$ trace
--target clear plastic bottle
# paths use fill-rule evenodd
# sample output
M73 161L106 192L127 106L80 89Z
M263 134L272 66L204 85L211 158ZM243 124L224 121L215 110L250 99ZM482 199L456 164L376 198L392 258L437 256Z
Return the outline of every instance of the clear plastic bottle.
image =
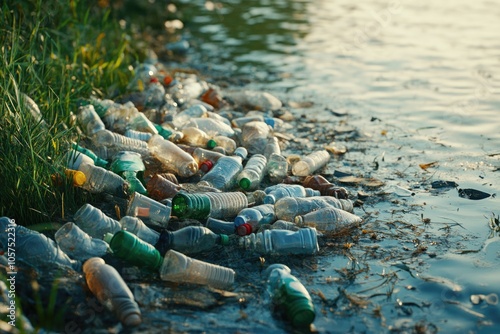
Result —
M362 219L356 215L343 210L332 207L327 207L302 215L297 216L293 219L295 223L300 226L312 226L316 228L320 231L333 231L337 230L342 227L362 222Z
M190 119L195 118L204 117L208 117L207 112L208 114L208 111L206 107L201 104L197 104L181 111L173 116L172 123L175 127L179 129L184 127L186 123L188 123Z
M320 175L314 175L310 176L307 176L304 180L302 184L304 187L308 187L317 190L319 190L322 196L331 196L335 197L339 199L348 199L348 193L346 189L342 187L338 187L331 183L322 176Z
M205 182L210 185L217 189L222 190L229 190L235 187L237 177L239 173L243 170L243 166L242 162L246 157L247 153L245 148L238 148L233 156L226 156L219 158L211 170L201 178L201 182Z
M239 239L239 244L242 248L253 250L261 254L281 255L294 254L304 254L311 255L317 253L319 249L317 238L317 232L315 228L308 227L306 228L302 228L297 231L279 230L278 229L268 230L244 236Z
M300 228L292 222L283 220L276 220L270 227L270 229L277 229L294 231L298 231Z
M118 221L106 215L99 209L87 203L80 207L78 211L75 213L73 218L76 224L86 233L93 238L103 239L106 233L114 233L121 230L121 226Z
M83 132L88 136L92 136L97 132L105 129L105 125L95 110L92 104L80 106L78 110L77 117L78 120L83 129Z
M235 133L231 126L219 120L212 118L193 118L183 126L188 127L196 127L204 131L210 136L221 135L226 136L231 138L234 137Z
M195 127L185 127L180 131L183 133L183 137L181 141L179 142L193 146L202 147L207 147L207 144L211 138L210 137L206 132L202 130ZM214 146L212 148L216 146L214 144Z
M158 134L164 138L165 139L170 141L174 143L178 143L183 137L183 136L182 132L178 131L175 130L171 128L164 123L162 125L156 124L154 124L155 128L158 130Z
M153 135L152 133L148 132L138 131L131 129L127 129L124 134L126 137L139 140L146 142L150 140Z
M160 267L162 263L162 258L159 252L154 247L154 246L142 240L135 235L127 231L121 230L113 235L109 233L107 234L105 239L109 244L114 256L115 256L125 261L130 264L149 269L156 272Z
M93 257L100 257L105 255L108 251L108 244L103 240L91 237L76 225L72 222L68 222L59 228L56 232L54 236L58 246L68 255L72 258L78 260L83 261Z
M268 141L268 137L272 136L272 129L269 125L264 122L260 121L252 121L245 124L241 129L241 142L243 146L247 149L250 154L263 154Z
M224 219L233 219L240 211L248 206L248 200L246 195L240 192L207 193L191 194L181 191L172 200L172 214L180 218L184 218L205 219L209 217Z
M197 147L199 148L194 149L192 155L198 164L200 164L208 160L212 162L214 164L221 158L225 156L224 154L201 148Z
M293 165L292 170L293 175L300 176L307 176L321 168L325 166L329 162L330 158L330 154L325 150L321 150L319 151L313 152L304 157L299 161Z
M149 83L152 79L157 77L158 73L158 69L154 65L150 64L143 63L139 65L133 70L135 74L130 82L127 87L128 90L137 91L143 91L147 83Z
M287 197L279 199L274 206L277 218L279 219L291 221L296 216L305 214L326 207L333 207L344 210L344 211L353 212L353 203L349 200L340 199L330 196L316 196L312 197Z
M264 155L267 159L267 163L265 168L266 172L270 179L274 183L280 183L287 176L289 167L287 159L281 154L281 150L278 139L274 136L270 136L264 150Z
M154 134L158 133L154 125L143 113L139 112L133 103L130 101L123 104L115 104L107 109L105 114L102 118L108 129L121 133L124 133L126 129L130 128L139 131L150 132Z
M303 197L320 196L319 191L314 190L310 188L305 188L299 185L289 184L278 184L280 185L273 186L266 188L267 195L264 198L264 203L269 204L274 204L278 200L285 197ZM269 189L273 189L270 192Z
M310 326L313 322L315 318L315 308L311 296L303 285L296 277L291 274L291 270L286 266L282 264L273 264L266 269L264 274L267 278L267 289L274 304L284 309L285 313L291 322L294 328L302 328Z
M181 186L177 184L172 182L164 177L160 174L156 174L147 181L146 187L149 197L155 200L160 201L167 198L171 198L175 196L182 188Z
M235 273L232 269L191 258L181 253L174 250L170 250L165 253L163 263L160 269L160 276L162 280L180 283L189 283L203 285L207 285L215 288L224 289L230 288L234 282Z
M211 137L211 139L207 143L207 147L218 147L223 148L226 153L229 154L233 154L237 147L237 144L234 139L230 138L226 136L218 135ZM210 142L213 141L213 144Z
M141 156L145 157L149 155L149 151L148 144L145 142L137 139L129 138L123 135L110 131L106 129L98 132L92 137L92 142L95 147L105 147L107 151L107 156L111 158L120 151L132 151L141 154Z
M171 208L149 197L136 192L132 194L132 195L128 203L126 215L136 217L140 217L146 219L149 224L159 227L166 228L170 220Z
M198 165L192 156L178 147L177 145L165 139L159 135L154 135L148 143L152 155L154 155L157 159L161 161L166 168L173 171L181 177L188 177L194 175L198 170Z
M119 223L124 231L125 230L135 235L141 239L154 246L158 241L160 233L146 226L142 220L136 217L129 216L125 216L120 219Z
M141 312L138 305L135 301L132 293L116 269L109 265L101 258L94 257L87 260L82 267L89 290L94 294L101 304L105 305L111 311L119 318L122 324L126 327L139 326L142 322Z
M105 169L101 167L95 166L93 164L83 163L77 169L85 174L86 180L82 187L92 193L107 193L115 195L121 197L125 197L127 192L128 187L128 183L121 177L113 172Z
M254 115L235 118L231 121L232 126L235 127L241 128L246 124L253 121L258 121L263 122L267 124L273 128L279 128L283 123L282 119L272 117L268 117L261 114L256 114L258 115Z
M61 250L53 240L38 232L16 224L14 220L7 217L0 217L0 249L5 253L7 258L11 257L12 252L8 250L12 245L12 236L15 236L15 257L14 261L18 267L20 262L37 269L44 269L53 270L55 265L64 266L77 270L81 269L81 263L71 259Z
M245 190L253 190L258 188L264 176L265 168L267 161L266 156L259 154L254 154L248 161L241 172L237 175L237 181L240 187Z
M227 245L229 240L228 236L223 234L216 234L209 229L203 226L187 226L172 232L164 230L161 233L158 241L155 245L156 248L163 256L170 248L185 254L192 254L202 252L213 248L219 245Z
M205 226L213 232L219 234L233 235L235 233L235 229L234 222L232 221L226 221L210 217L206 220Z
M271 94L267 92L246 90L245 91L231 92L226 92L226 96L235 102L236 104L246 106L255 109L264 111L271 110L276 110L281 108L282 104L280 100Z
M128 190L130 193L137 192L143 194L147 194L147 191L143 184L144 180L143 178L145 167L140 154L130 151L119 151L113 158L113 160L110 166L111 171L117 174L126 179L129 184Z
M79 152L84 154L89 157L93 160L95 165L100 167L107 168L109 162L105 160L98 157L94 152L89 149L85 148L81 146L76 143L72 143L72 149Z
M24 100L24 104L25 108L29 111L33 118L36 122L41 124L43 127L48 128L48 124L45 121L38 106L34 100L24 93L22 93L22 96Z
M260 226L264 224L271 224L276 220L276 216L274 210L274 206L271 204L264 204L256 206L250 208L246 208L240 211L234 220L234 224L236 229L237 234L242 236L257 232Z

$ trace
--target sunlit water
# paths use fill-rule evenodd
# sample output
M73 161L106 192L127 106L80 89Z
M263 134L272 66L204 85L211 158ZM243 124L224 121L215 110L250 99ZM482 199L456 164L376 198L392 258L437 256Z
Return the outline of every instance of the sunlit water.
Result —
M269 0L249 1L231 0L205 5L205 1L185 2L186 7L195 9L186 21L186 32L197 42L191 59L229 75L250 75L253 79L248 88L270 91L286 102L315 102L312 108L292 109L293 113L326 123L338 123L340 119L370 135L368 142L344 142L350 151L343 158L329 164L328 171L340 170L360 176L371 176L416 192L412 197L389 196L388 200L356 212L379 228L379 240L361 239L361 245L379 246L389 256L369 260L365 281L360 277L351 285L341 287L347 291L365 296L375 292L383 293L388 287L363 292L394 273L398 278L392 297L372 297L368 308L346 315L340 301L329 308L318 297L314 299L322 307L314 326L321 332L372 332L411 329L420 323L443 332L498 332L500 324L500 306L483 303L475 306L469 299L471 294L500 294L500 238L488 227L488 221L500 212L498 197L476 201L460 198L455 189L431 193L428 183L434 180L456 181L461 188L472 188L500 195L500 133L499 129L500 25L500 6L492 1L393 1ZM339 277L335 270L359 265L347 257L334 257L330 261L322 259L317 262L320 272L313 273L309 288L322 292L327 300L336 300L340 293L336 284L325 283L328 277ZM415 249L415 237L422 241L431 256L424 255L390 258L389 251L406 246L410 255ZM386 222L407 222L419 225L423 233L409 232L405 236ZM423 171L418 164L436 162L435 166ZM362 258L367 249L354 249L353 254ZM348 115L341 118L334 117L328 109ZM431 219L429 225L421 223L422 217ZM373 161L378 161L378 169L373 168Z

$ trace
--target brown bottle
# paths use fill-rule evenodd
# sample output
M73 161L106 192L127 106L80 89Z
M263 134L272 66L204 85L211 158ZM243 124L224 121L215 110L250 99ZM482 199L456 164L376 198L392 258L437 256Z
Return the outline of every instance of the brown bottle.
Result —
M171 198L175 196L182 188L182 187L175 183L174 183L163 176L159 174L156 174L147 182L146 187L149 197L155 200L160 201L167 198Z
M102 258L95 257L87 260L83 266L83 270L87 284L90 290L100 302L114 312L125 327L140 325L142 321L140 309L135 301L132 293L116 269L111 266L106 264Z
M348 199L348 193L346 189L342 187L338 187L331 183L322 176L320 175L314 175L312 176L307 176L301 184L305 187L311 188L315 190L319 190L322 196L331 196L335 197L339 199Z

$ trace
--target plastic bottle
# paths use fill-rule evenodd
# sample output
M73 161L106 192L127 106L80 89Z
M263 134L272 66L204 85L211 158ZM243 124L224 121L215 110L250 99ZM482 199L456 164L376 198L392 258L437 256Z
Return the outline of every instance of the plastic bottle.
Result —
M93 238L103 239L106 233L114 233L121 230L121 226L118 221L106 215L99 209L87 203L80 207L74 215L73 219L78 226L79 227L90 236Z
M276 229L270 230L265 230L261 232L251 234L240 238L239 243L240 247L256 251L257 253L264 254L278 255L297 254L304 254L311 255L317 253L319 250L317 239L317 232L315 228L308 227L302 228L297 231L280 230Z
M86 181L81 187L92 193L107 193L115 195L121 197L125 197L128 187L128 183L122 178L118 175L112 172L101 167L95 166L93 164L83 163L77 168L86 175Z
M307 176L319 169L323 167L329 162L330 158L330 154L325 150L321 150L309 154L293 165L292 170L293 175L300 176Z
M124 134L126 137L139 140L146 142L150 140L153 134L149 132L138 131L131 129L127 129Z
M296 216L305 214L326 207L333 207L344 210L344 211L353 212L353 205L350 200L338 199L331 196L317 196L313 197L285 197L278 200L274 206L277 218L279 219L291 221Z
M300 226L312 226L316 228L321 231L333 231L338 229L344 226L360 223L362 219L356 215L343 210L332 207L327 207L302 215L297 216L293 219L295 223Z
M105 239L109 244L114 256L115 256L125 261L130 264L149 269L156 272L160 267L162 263L162 258L159 252L154 247L154 246L140 239L135 235L127 231L122 230L117 232L113 235L109 233L106 235Z
M233 219L240 211L248 206L248 200L246 195L240 192L209 193L189 194L181 190L172 200L172 214L180 218L184 218L205 219L209 217L224 219Z
M149 197L155 200L160 201L166 198L171 198L175 196L182 188L181 186L170 181L164 177L160 174L156 174L147 181L146 187Z
M213 232L218 234L222 234L231 235L235 233L235 226L233 221L226 221L210 217L206 220L205 226Z
M308 187L317 190L319 190L322 196L331 196L335 197L339 199L348 199L348 193L346 189L342 187L338 187L331 183L322 176L320 175L313 175L311 176L307 176L304 180L302 184L304 187Z
M156 77L151 78L144 92L143 91L144 99L144 107L147 108L159 109L165 102L165 94L166 92L164 86L160 83Z
M154 126L154 125L143 113L139 112L133 103L130 101L123 104L115 104L107 109L106 112L102 118L108 129L121 133L124 133L126 129L130 128L139 131L149 132L155 134L159 133Z
M86 177L84 173L80 171L71 169L65 168L64 173L67 179L71 181L72 181L73 186L77 187L81 187L85 184L86 180ZM64 185L64 181L61 174L57 173L55 173L51 175L51 179L54 184L58 186Z
M243 166L242 161L246 158L247 154L247 150L241 147L235 151L235 155L231 156L226 156L219 158L215 164L210 171L201 178L201 182L206 182L207 184L212 186L217 189L222 190L229 190L235 187L237 177L239 173L243 170Z
M264 176L265 168L267 160L263 155L259 154L255 154L250 158L241 172L237 175L237 181L240 187L245 190L253 190L257 188L260 184Z
M105 255L108 251L108 244L103 240L91 237L76 225L72 222L68 222L59 228L56 232L54 236L58 246L68 255L72 258L83 261L93 257L100 257Z
M154 65L150 64L143 63L139 65L134 69L135 75L126 88L129 90L136 91L144 91L146 84L150 82L154 78L158 75L158 69Z
M294 231L298 231L300 228L292 222L283 220L276 220L270 227L270 229L277 229Z
M93 135L92 140L94 147L105 147L107 152L107 158L111 158L120 151L132 151L141 154L141 156L146 157L149 155L149 151L148 144L145 142L137 139L129 138L123 135L110 131L106 129L98 132Z
M230 138L226 136L218 135L216 135L211 138L207 143L207 147L218 147L223 148L226 153L229 154L233 154L237 147L237 144L234 139ZM213 140L213 144L211 143Z
M36 122L41 124L43 127L48 128L48 125L43 118L43 117L38 106L29 96L22 92L22 96L24 100L24 107L29 111L33 118Z
M263 154L268 141L268 137L272 136L272 129L269 125L264 122L260 121L252 121L245 124L241 129L241 141L242 145L246 148L250 154Z
M94 161L94 165L105 168L108 166L108 161L105 160L100 158L92 151L79 145L76 143L72 143L72 149L79 152L84 154L89 157Z
M302 328L310 326L313 322L315 318L315 308L310 295L303 285L296 277L291 274L291 270L286 266L282 264L273 264L266 269L264 274L267 278L267 290L274 304L284 309L285 313L290 320L293 327L298 328Z
M269 175L270 180L274 183L278 183L282 182L287 175L288 171L288 162L286 158L281 154L281 150L278 139L274 136L270 136L264 150L264 155L267 159L267 163L265 169L266 174Z
M135 235L144 241L154 246L158 241L160 233L146 226L142 220L136 217L129 216L125 216L120 219L119 223L124 231L125 230Z
M225 95L239 105L246 106L255 109L264 111L271 110L276 110L281 108L282 104L280 100L271 94L267 92L244 90L246 91L230 92L226 92Z
M211 136L220 135L226 136L231 138L234 137L235 133L231 126L222 121L212 118L193 118L183 126L188 127L196 127L202 130Z
M193 175L198 171L198 166L193 157L178 147L178 146L158 135L154 135L148 143L152 155L154 155L157 159L161 161L166 168L173 171L182 177L188 177Z
M116 269L111 266L106 264L104 260L98 257L94 257L87 260L82 267L89 290L94 294L101 304L105 305L109 309L117 316L125 328L140 325L142 322L141 313L138 305L135 301L132 293Z
M264 198L263 202L267 204L274 204L278 200L284 197L305 197L318 196L320 195L319 191L314 190L310 188L305 188L299 185L279 184L280 185L268 187L264 190L268 193ZM266 190L272 189L270 192L266 191Z
M259 229L260 225L273 223L277 219L274 210L274 206L271 204L263 204L250 208L246 208L240 211L234 220L234 224L236 229L237 234L242 236L251 234L255 232Z
M268 117L261 114L256 114L258 115L255 115L240 117L232 119L231 123L233 127L236 127L241 128L246 124L253 121L258 121L263 122L267 124L273 128L279 128L283 123L282 119L272 117Z
M209 229L203 226L187 226L173 232L168 231L164 229L161 233L158 241L155 245L156 248L163 256L170 248L185 254L192 254L202 252L213 248L219 245L227 245L229 241L228 236L223 234L216 234Z
M221 158L225 156L226 155L199 147L194 149L192 155L198 164L200 164L206 161L211 161L213 165L214 164Z
M207 143L211 140L210 136L204 131L195 127L184 127L181 131L183 134L183 139L179 142L193 146L203 147L207 147ZM214 142L210 142L212 145L211 149L216 146L215 140Z
M126 215L135 217L139 217L147 219L147 222L158 227L166 228L170 219L171 208L149 197L136 192L131 196L131 197L128 203Z
M232 269L191 258L174 250L170 250L165 253L163 263L160 269L160 276L162 280L180 283L188 283L211 286L215 288L224 289L229 288L233 285L235 273Z
M202 94L200 98L204 102L209 104L215 108L219 108L222 102L222 98L218 92L218 91L211 87L209 89Z
M154 124L155 128L158 130L158 134L164 138L165 139L175 143L179 142L183 137L183 136L182 132L178 131L175 130L169 127L168 127L165 123L161 125L157 124Z
M37 269L44 269L53 270L55 265L64 266L71 268L75 270L79 270L81 266L81 262L70 259L57 245L53 240L40 233L16 224L14 220L7 217L0 217L0 249L3 251L10 262L15 262L18 267L20 262ZM15 255L8 249L15 247ZM12 245L12 241L13 235L15 238L15 246ZM13 256L16 257L11 261Z
M82 127L85 134L90 137L99 131L103 130L105 129L105 125L95 110L92 104L80 106L77 114L77 118L79 122Z
M129 183L129 187L128 191L131 193L136 192L143 194L147 194L147 191L143 184L143 177L145 169L145 166L141 158L141 155L135 152L129 151L119 151L113 158L113 160L110 166L111 171L123 177Z
M172 123L176 128L180 128L184 127L186 123L188 123L191 118L208 117L207 114L208 111L206 107L201 104L197 104L181 111L173 116Z

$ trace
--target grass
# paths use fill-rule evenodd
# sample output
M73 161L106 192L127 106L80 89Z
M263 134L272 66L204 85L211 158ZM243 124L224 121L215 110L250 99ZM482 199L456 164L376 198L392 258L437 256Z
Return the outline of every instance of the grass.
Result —
M14 218L17 224L24 225L38 224L63 219L68 212L73 212L87 200L87 195L71 187L70 181L61 186L55 186L50 179L53 173L62 173L64 166L62 156L69 149L71 141L78 140L77 132L71 122L72 116L77 110L78 100L94 94L99 97L109 97L122 93L133 74L128 65L139 61L142 53L131 41L131 32L121 27L117 18L118 11L109 7L107 1L60 0L56 1L24 0L11 5L4 1L0 11L0 90L3 97L0 102L0 173L2 180L0 203L0 215ZM25 105L24 93L38 105L45 124L35 119Z

